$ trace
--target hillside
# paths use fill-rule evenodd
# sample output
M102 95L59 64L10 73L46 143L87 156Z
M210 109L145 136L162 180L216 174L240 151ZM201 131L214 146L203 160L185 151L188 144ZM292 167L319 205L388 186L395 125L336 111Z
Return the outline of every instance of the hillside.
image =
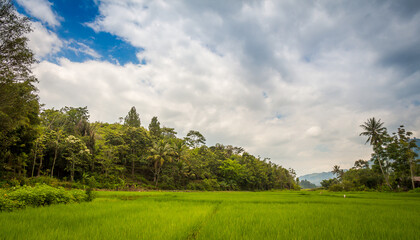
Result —
M330 179L335 177L333 173L331 172L323 172L321 173L315 173L304 175L299 177L299 180L305 180L309 181L314 184L318 186L321 186L320 182L323 180L328 179Z

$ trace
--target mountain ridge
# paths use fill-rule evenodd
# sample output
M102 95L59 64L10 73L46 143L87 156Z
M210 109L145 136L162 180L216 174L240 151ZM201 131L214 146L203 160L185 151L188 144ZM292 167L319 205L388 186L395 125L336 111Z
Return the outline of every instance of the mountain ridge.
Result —
M305 180L309 181L314 184L318 186L321 186L320 182L323 180L327 179L331 179L335 177L335 175L331 172L323 172L319 173L313 173L300 176L299 178L300 182L301 180Z

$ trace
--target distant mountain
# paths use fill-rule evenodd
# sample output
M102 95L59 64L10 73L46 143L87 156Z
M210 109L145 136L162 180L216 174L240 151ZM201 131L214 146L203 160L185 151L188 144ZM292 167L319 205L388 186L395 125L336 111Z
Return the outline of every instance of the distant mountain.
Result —
M301 176L299 178L300 181L305 180L306 180L318 186L321 186L320 182L322 181L322 180L335 178L335 175L331 172L323 172L321 173L314 173Z

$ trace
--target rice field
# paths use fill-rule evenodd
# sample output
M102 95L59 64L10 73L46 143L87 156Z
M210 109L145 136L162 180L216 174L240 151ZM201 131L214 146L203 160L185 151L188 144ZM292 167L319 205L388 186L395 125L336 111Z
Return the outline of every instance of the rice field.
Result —
M0 239L420 239L420 193L341 193L298 191L296 192L98 192L98 197L93 202L67 205L57 205L40 208L30 208L13 212L0 212Z

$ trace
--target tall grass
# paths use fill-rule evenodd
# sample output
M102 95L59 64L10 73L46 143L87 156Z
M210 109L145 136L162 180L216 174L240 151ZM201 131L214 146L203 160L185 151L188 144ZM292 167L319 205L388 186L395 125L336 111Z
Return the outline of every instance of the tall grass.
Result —
M420 194L408 193L351 193L287 192L129 192L99 192L97 199L90 203L59 205L0 213L0 239L419 239L420 231L418 220L420 213Z

